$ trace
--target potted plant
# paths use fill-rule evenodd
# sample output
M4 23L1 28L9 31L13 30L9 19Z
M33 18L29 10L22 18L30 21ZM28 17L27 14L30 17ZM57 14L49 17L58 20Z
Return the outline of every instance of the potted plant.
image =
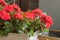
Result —
M0 36L4 36L9 34L10 33L16 33L23 34L27 34L29 38L27 39L30 40L37 40L38 36L38 32L41 32L47 29L48 30L53 23L53 22L52 18L48 15L45 15L43 11L38 8L31 11L27 10L29 11L24 12L20 9L18 5L14 4L8 5L4 0L0 0Z

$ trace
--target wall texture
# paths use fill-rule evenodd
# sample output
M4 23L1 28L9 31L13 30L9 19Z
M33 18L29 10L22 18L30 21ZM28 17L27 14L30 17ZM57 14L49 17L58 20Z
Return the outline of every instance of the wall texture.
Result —
M51 16L52 16L53 20L54 20L54 24L53 25L50 29L52 30L55 29L60 30L60 0L39 0L39 8L43 10L45 11L43 12L45 12Z

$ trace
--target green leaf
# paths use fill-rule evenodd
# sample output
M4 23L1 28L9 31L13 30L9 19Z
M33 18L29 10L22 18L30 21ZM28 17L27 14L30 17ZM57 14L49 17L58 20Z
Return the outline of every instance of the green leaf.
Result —
M25 23L29 25L31 25L31 21L28 19L24 19Z
M24 32L28 27L28 25L24 23L22 29Z
M2 36L4 32L0 30L0 36Z
M30 36L34 36L34 29L32 27L30 31L28 34Z
M39 29L39 26L34 26L35 29Z
M16 12L13 12L9 13L13 16L15 13Z
M49 29L45 28L44 31L45 32L49 32Z
M34 21L34 23L38 24L42 23L40 21L39 15Z
M12 33L13 29L14 31L13 24L7 21L6 23L5 21L5 24L3 28L6 30L4 31L10 32L11 31Z
M19 35L20 34L21 34L25 33L21 30L18 30Z
M40 23L41 26L45 28L45 24L44 23Z
M8 32L4 30L5 31L1 30L0 31L0 36L7 36L8 34Z
M0 6L0 10L3 10L3 8L4 7Z
M5 25L9 25L9 24L8 20L6 23L5 21Z

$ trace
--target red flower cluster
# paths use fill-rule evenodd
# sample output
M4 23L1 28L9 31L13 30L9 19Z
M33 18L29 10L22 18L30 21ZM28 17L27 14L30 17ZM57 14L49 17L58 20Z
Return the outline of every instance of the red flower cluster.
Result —
M13 4L10 6L12 6L15 12L20 12L20 9L18 5L17 4Z
M10 14L9 13L5 13L7 12L3 10L1 11L0 12L0 18L3 20L11 20Z
M36 9L35 9L31 12L35 13L35 14L40 16L40 18L43 14L43 11L38 8Z
M53 22L52 18L48 15L44 15L40 18L41 22L44 22L42 23L46 24L46 28L48 28L49 30L50 26L54 23Z
M30 12L28 11L25 15L25 17L30 19L33 20L38 16L40 17L40 21L46 25L46 28L48 28L48 30L53 23L53 22L52 18L48 15L45 15L42 10L41 10L37 8L37 9L34 10Z
M10 5L7 6L3 9L7 12L13 12L13 7Z
M8 4L4 1L6 0L0 0L0 4L3 8L4 7Z
M18 19L23 19L22 14L20 14L20 10L19 6L15 4L10 5L6 5L8 4L3 0L0 0L0 6L1 6L5 7L1 10L0 11L0 19L5 20L11 20L12 19L11 16L12 14L10 13L13 13L13 17L14 17Z
M27 18L34 21L34 20L38 15L40 17L40 21L45 24L46 24L46 28L50 28L50 27L53 23L53 22L52 18L48 15L44 15L42 10L38 9L38 8L32 11L27 11L29 12L24 13L24 16L21 12L21 10L18 5L14 4L10 5L6 5L8 4L3 0L0 0L0 6L1 6L5 7L1 10L0 11L0 19L7 21L7 20L11 20L12 18L12 17L17 19L22 20L25 18Z
M20 10L19 6L15 5L17 4L11 4L13 5L8 5L3 9L7 12L20 12Z
M21 13L17 13L13 15L15 16L14 17L20 20L23 20L23 15Z
M35 19L35 14L32 12L27 12L25 15L25 17L30 19L33 20Z
M42 17L41 16L43 15L43 11L37 8L38 9L35 9L30 12L28 11L26 14L26 18L28 18L32 20L33 20L38 16Z

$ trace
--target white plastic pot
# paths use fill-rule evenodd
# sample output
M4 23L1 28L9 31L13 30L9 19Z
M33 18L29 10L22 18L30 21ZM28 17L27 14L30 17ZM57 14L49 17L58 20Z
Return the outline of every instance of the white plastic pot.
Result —
M34 33L34 36L29 37L28 40L38 40L38 31Z

